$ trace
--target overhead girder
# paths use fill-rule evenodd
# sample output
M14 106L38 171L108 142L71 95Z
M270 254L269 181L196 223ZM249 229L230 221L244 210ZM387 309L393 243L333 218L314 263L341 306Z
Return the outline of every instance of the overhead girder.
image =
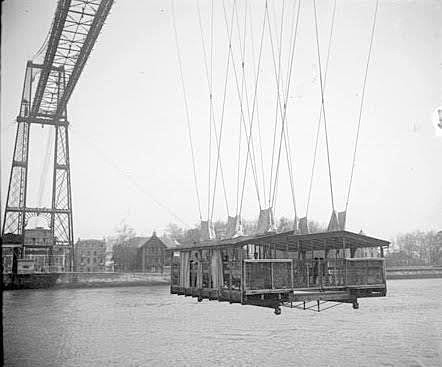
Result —
M66 106L107 16L114 0L59 0L52 25L44 59L33 99L30 117L41 117L47 119L51 119L63 117ZM60 79L60 70L63 71L63 80Z

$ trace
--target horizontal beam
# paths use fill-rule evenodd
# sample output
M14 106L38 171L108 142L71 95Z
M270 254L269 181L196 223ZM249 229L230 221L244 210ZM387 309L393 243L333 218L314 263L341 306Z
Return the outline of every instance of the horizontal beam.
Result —
M12 165L14 167L21 167L26 168L27 165L26 161L21 161L13 160Z
M52 65L48 67L48 66L42 64L38 64L31 62L33 61L28 61L28 66L29 66L36 69L48 69L52 71L59 71L59 72L63 71L64 67L62 65L60 66Z
M32 124L46 125L55 126L63 126L67 127L70 123L66 120L63 120L57 119L54 114L54 118L31 117L27 117L17 116L17 122L22 122Z
M65 209L61 209L41 208L32 208L26 207L28 208L12 207L6 207L5 211L8 212L20 212L40 214L50 214L54 213L59 214L70 214L72 210Z

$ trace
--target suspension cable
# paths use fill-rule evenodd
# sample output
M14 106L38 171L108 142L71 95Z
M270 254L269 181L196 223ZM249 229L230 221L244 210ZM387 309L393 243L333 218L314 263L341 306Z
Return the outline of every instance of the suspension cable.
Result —
M228 201L226 187L225 183L223 167L221 157L219 159L219 170L221 178L222 188L223 188L224 200L227 214L229 217L230 213ZM212 115L212 120L215 138L215 142L217 147L219 146L221 137L218 138L218 131L216 125L215 118L214 120L214 115ZM211 212L212 210L211 219L213 216L213 212L214 208L212 205ZM213 195L215 195L216 186L215 186ZM215 181L217 176L216 174L215 179Z
M241 119L246 136L247 140L249 143L249 149L251 145L251 149L247 150L246 165L247 168L247 160L250 154L252 170L258 202L260 209L261 205L259 190L259 185L257 175L256 162L256 158L254 153L253 136L247 134L247 127L245 123L244 110L243 105L244 105L242 97L238 79L238 75L235 64L235 58L232 50L230 54L232 59L232 63L236 86L238 98L240 103L241 111ZM247 88L244 89L245 94L246 104L249 121L249 126L253 115L253 111L251 115L250 113L248 99ZM226 28L228 33L230 32L227 20L227 14L224 1L223 0L224 11L224 15ZM240 49L240 53L243 54L243 51L241 47L241 39L239 36ZM236 3L234 3L234 11L236 8ZM244 60L241 65L243 66L245 65Z
M262 52L265 30L266 18L264 12L264 16L262 28L260 46L258 60L257 71L255 83L254 94L252 108L251 118L250 125L250 129L247 144L247 151L246 158L245 167L242 185L240 205L239 214L241 216L244 194L246 177L247 171L248 159L250 148L250 143L252 135L253 119L255 108L256 99L258 87L259 76L260 72ZM266 0L265 5L265 12L267 11L268 5L267 0Z
M293 170L291 155L290 143L288 130L288 126L286 123L283 135L289 176L293 207L294 209L295 219L297 216L297 212L296 199L294 187ZM292 53L292 46L294 46L294 42L293 42L295 30L295 17L296 2L293 3L293 19L291 29L289 55L288 63L289 61L288 69L290 69L290 56ZM275 56L272 36L270 30L270 37L272 48L272 52L275 75L275 79L277 83L278 92L279 92L280 85L283 84L282 78L279 82L279 74L277 78L277 75ZM279 110L281 114L281 121L285 118L283 114L283 107L282 109L280 94L278 93L278 95ZM275 206L276 198L277 186L277 178L275 177L274 195L274 199L271 205L273 207ZM279 55L281 51L281 41L278 49ZM286 104L288 99L288 89L286 92L287 93ZM275 131L274 136L276 133L276 123L275 126ZM298 12L299 10L299 2L298 4ZM279 69L280 67L280 60L279 62ZM280 140L280 145L282 142Z
M33 55L31 59L34 60L42 54L42 53L46 48L48 44L49 39L52 29L53 24L55 20L54 18L50 27L47 34L41 46L37 52Z
M245 84L245 51L247 28L247 16L248 4L247 0L245 2L244 28L243 35L243 46L241 52L241 61L242 59L241 67L241 71L242 75L241 78L241 82L240 101L243 100ZM242 128L243 116L241 113L239 121L239 129L238 152L237 166L236 189L236 216L238 215L239 197L240 173L241 154L242 134ZM238 12L236 12L236 22L239 38L241 34L239 22ZM241 46L241 39L240 41L239 41ZM242 104L240 103L240 109ZM251 34L253 35L253 31ZM253 54L252 59L253 61Z
M244 105L244 99L240 89L236 67L235 58L232 50L231 55L237 93L241 108L241 119L247 140L250 138L251 149L247 152L250 156L252 172L256 190L259 207L261 209L261 203L259 186L258 171L256 161L255 151L253 139L253 134L249 137L246 124L243 105ZM250 127L252 115L250 112L249 99L247 91L247 87L244 83L245 88L244 91L245 102L249 125ZM242 55L241 66L244 72L245 64L244 56L245 54L245 39L244 42L244 48L242 47L241 42L241 32L238 27L238 36L239 41L240 53ZM228 25L226 21L226 26L228 29ZM236 4L233 5L236 7ZM256 108L256 101L255 106Z
M309 209L311 198L313 181L316 163L317 151L319 139L320 130L322 119L322 102L319 108L319 115L317 127L316 132L314 152L310 181L309 186L307 202L306 209L306 217L308 217ZM334 0L333 10L328 43L328 47L326 61L324 77L324 93L326 86L329 61L334 29L336 8L336 0Z
M292 160L291 146L290 142L289 125L286 123L284 140L287 159L288 168L290 181L290 185L292 194L292 202L294 210L295 220L296 221L298 217L296 200L294 180L294 170ZM295 10L295 2L293 5L293 12L292 29L290 39L290 46L289 53L290 55L293 40L294 36L294 30L295 16L294 18ZM288 95L289 91L287 89L287 97L286 104L288 100ZM299 13L300 0L299 0L298 7L298 11ZM276 206L275 202L273 206Z
M280 100L280 90L281 68L282 39L283 29L283 17L284 13L285 1L283 1L282 8L279 45L278 52L278 69L276 66L275 56L274 52L273 39L271 29L269 15L267 11L267 17L269 24L269 34L271 45L275 76L276 82L277 94L276 99L275 118L272 149L271 164L269 185L269 201L268 205L271 206L272 188L274 161L276 142L278 119L279 114L278 113L281 105ZM276 30L276 23L275 28Z
M296 221L298 217L296 200L294 180L294 171L292 159L291 145L290 142L289 126L290 125L286 124L284 134L284 141L289 175L291 192L292 194L292 202L294 211L295 221ZM293 32L293 28L294 18L292 24L292 31L290 41L290 45L292 45L292 41L294 37ZM293 15L295 11L295 2L294 4ZM288 100L288 93L287 95L287 102ZM276 206L276 204L273 205Z
M242 135L242 125L241 123L242 121L240 116L239 127L239 131L238 146L238 150L237 169L236 190L236 208L235 212L237 216L238 215L239 197L240 174L241 151Z
M197 10L203 54L204 63L206 78L208 86L210 107L209 116L209 154L209 158L208 199L208 220L210 216L211 188L211 148L212 126L214 131L216 145L218 145L218 134L215 119L213 96L213 85L212 81L213 65L213 2L212 0L211 17L211 70L209 74L209 67L208 69L206 46L205 48L204 32L201 17L201 12L198 0L197 1ZM226 189L222 164L220 159L220 172L226 208L227 213L229 216L229 208Z
M212 135L212 127L213 105L212 101L213 95L212 96L213 78L213 0L211 0L211 7L210 38L211 41L210 46L210 68L209 87L209 130L209 144L208 167L208 192L207 215L209 221L210 209L210 203L211 181L211 157ZM203 35L200 36L203 37Z
M287 82L286 90L286 94L284 98L283 113L281 120L281 133L280 142L281 142L279 147L277 163L275 177L275 181L272 200L272 207L275 201L276 185L279 174L279 169L281 154L282 146L282 142L284 135L286 118L287 114L287 104L290 87L291 81L291 76L293 69L293 64L296 45L298 27L299 23L300 1L299 1L297 10L295 30L293 41L293 46L291 52L290 59L290 63Z
M235 59L234 55L232 50L232 63L233 67L238 98L240 103L241 109L241 119L247 140L249 137L247 131L246 121L245 121L243 104L245 104L249 125L250 127L251 120L251 116L249 104L249 100L246 83L244 84L245 88L244 91L245 103L239 87L239 83L237 73ZM252 172L256 190L259 207L261 210L261 203L259 186L258 171L256 161L255 150L253 138L253 133L250 138L251 146L251 150L248 152L250 155ZM238 36L240 51L241 56L242 54L241 65L243 72L245 72L245 38L244 41L244 47L242 47L241 42L241 32L238 27ZM238 24L238 16L237 18L237 26ZM256 101L255 106L256 108Z
M203 58L206 77L207 85L208 83L209 101L209 135L208 158L208 188L207 219L210 215L211 181L211 154L212 132L212 122L213 106L211 70L209 71L207 60L207 55L204 37L203 27L201 17L201 12L199 2L199 0L196 1L200 33L201 42L203 54ZM211 24L213 24L213 3L212 1L211 14ZM213 30L213 27L211 27L211 34Z
M221 119L219 134L219 138L217 141L217 156L215 173L214 186L212 200L212 209L211 213L210 220L212 220L214 211L215 193L216 195L217 178L220 159L220 155L222 135L224 120L225 105L227 93L227 88L229 71L230 67L230 58L232 50L231 44L232 40L233 30L233 24L235 11L235 7L232 12L231 27L230 32L228 36L228 50L225 80L224 83L224 88ZM224 7L224 1L223 4Z
M258 98L256 95L256 116L257 122L258 138L258 142L260 153L261 172L263 187L263 195L264 203L268 202L267 201L266 194L266 184L264 166L262 143L261 124L259 114L259 107ZM250 21L250 31L252 36L251 39L251 51L252 61L253 75L257 75L256 74L255 51L253 37L254 32L253 31L253 23L254 22ZM247 6L247 1L246 4ZM251 14L251 9L250 12Z
M199 192L198 188L198 184L196 170L196 166L194 150L192 137L190 119L190 115L186 92L184 80L182 62L179 44L178 40L178 36L176 24L176 20L174 0L171 0L171 4L172 20L174 32L176 49L179 66L180 78L183 96L184 101L186 118L188 135L191 152L193 172L195 189L197 201L200 220L202 220L201 204Z
M357 149L359 140L361 121L364 103L365 92L368 73L371 55L372 51L372 47L374 38L376 22L379 3L379 0L376 0L375 9L373 19L369 48L365 70L365 73L363 83L359 112L357 130L354 147L352 166L351 171L349 184L346 203L345 207L345 211L347 211L350 195L351 190L354 171L356 161Z
M110 166L136 188L139 192L143 194L160 208L168 212L170 216L171 216L184 225L185 227L190 228L190 225L182 219L167 206L156 199L152 194L145 190L144 185L140 184L133 176L127 173L111 156L107 154L107 150L99 146L96 141L90 140L89 136L84 135L77 129L72 129L73 124L68 125L69 130L81 138L77 141L84 141L89 148L99 154L109 166Z
M214 45L213 38L213 0L211 2L211 74L210 93L211 99L210 99L212 111L212 122L215 134L215 142L218 148L217 151L220 155L220 147L221 133L221 129L220 131L219 140L218 138L218 134L214 115L213 100L213 43ZM230 214L227 195L223 169L222 162L221 158L219 158L219 162L221 179L222 183L224 198L226 208L227 216L231 215ZM212 212L211 219L212 221L214 207L212 205ZM215 197L215 188L213 194ZM216 176L215 179L216 181ZM210 191L209 194L210 196Z
M319 74L320 81L321 101L322 112L324 121L324 127L326 142L327 159L328 165L329 181L331 200L332 208L333 212L335 211L334 198L333 192L332 177L330 157L329 144L327 126L325 109L324 96L324 89L323 84L321 62L320 51L319 36L317 15L316 4L316 0L313 0L314 12L315 24L316 36L316 40L318 60Z

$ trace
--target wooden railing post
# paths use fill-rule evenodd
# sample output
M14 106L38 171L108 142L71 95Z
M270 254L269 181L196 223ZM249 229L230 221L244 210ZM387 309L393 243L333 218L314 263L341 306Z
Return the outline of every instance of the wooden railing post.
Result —
M241 304L243 304L244 298L243 300L244 290L244 284L243 267L244 261L243 257L243 253L244 251L242 246L240 249L239 261L240 259L240 272L241 270L240 277L240 289L241 293L240 294Z
M294 259L291 259L291 287L293 291L294 285Z
M344 284L342 285L347 286L347 261L344 257L343 262L344 260Z
M367 261L366 264L366 276L365 285L368 285L369 275L369 261Z
M208 267L208 288L210 288L211 289L213 285L212 278L212 258L213 254L212 253L212 249L208 249L208 256L209 260ZM209 294L210 296L210 293Z
M343 239L343 253L344 271L344 286L348 285L347 284L347 269L346 252L346 241L344 237Z
M243 290L245 291L247 288L247 277L246 266L246 262L243 261L242 273L243 275Z

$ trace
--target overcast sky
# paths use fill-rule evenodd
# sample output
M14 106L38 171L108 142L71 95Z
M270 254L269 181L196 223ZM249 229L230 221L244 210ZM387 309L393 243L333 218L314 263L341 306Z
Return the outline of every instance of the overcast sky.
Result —
M169 222L192 225L199 221L186 119L169 1L116 1L69 103L72 182L75 238L98 238L111 234L121 221L132 225L139 234L149 234L154 230L161 232ZM401 231L442 229L442 137L437 137L434 126L434 112L442 103L442 1L386 1L380 0L379 9L368 77L355 172L348 213L348 229L390 239ZM375 1L338 1L325 94L335 206L337 210L344 210ZM56 1L2 1L1 116L1 157L2 211L5 203L15 129L26 63L42 45L50 26ZM304 216L320 105L320 84L312 2L302 1L287 109L287 126L290 138L298 216ZM209 100L196 1L176 1L176 22L189 108L203 218L207 217L208 195ZM265 29L257 94L257 111L262 140L264 179L261 168L256 120L254 134L261 199L268 195L277 94L268 24ZM231 62L227 82L221 154L230 215L236 212L237 169L240 111L233 68ZM213 24L213 99L216 124L220 126L227 61L228 41L222 2L215 1ZM245 81L251 110L255 78L253 60L257 63L264 13L264 1L247 1ZM324 134L321 130L309 218L324 223L328 222L331 208ZM51 162L45 164L49 127L32 126L31 141L29 205L38 205L41 169L51 173ZM285 154L282 150L275 211L277 217L294 215ZM317 1L322 68L324 72L333 1ZM296 9L291 1L285 1L281 62L282 81L287 82L291 23ZM257 219L259 208L254 182L249 167L242 214L245 219ZM270 22L275 48L281 24L282 1L269 1ZM210 56L210 1L199 0L206 51ZM226 219L227 213L221 186L218 182L213 219ZM241 79L239 35L235 22L232 44L236 71ZM245 1L238 1L238 24L242 36L245 16ZM48 182L42 196L42 206L50 203ZM243 136L240 172L244 170L245 144ZM212 149L212 186L216 160ZM226 1L229 22L233 3Z

